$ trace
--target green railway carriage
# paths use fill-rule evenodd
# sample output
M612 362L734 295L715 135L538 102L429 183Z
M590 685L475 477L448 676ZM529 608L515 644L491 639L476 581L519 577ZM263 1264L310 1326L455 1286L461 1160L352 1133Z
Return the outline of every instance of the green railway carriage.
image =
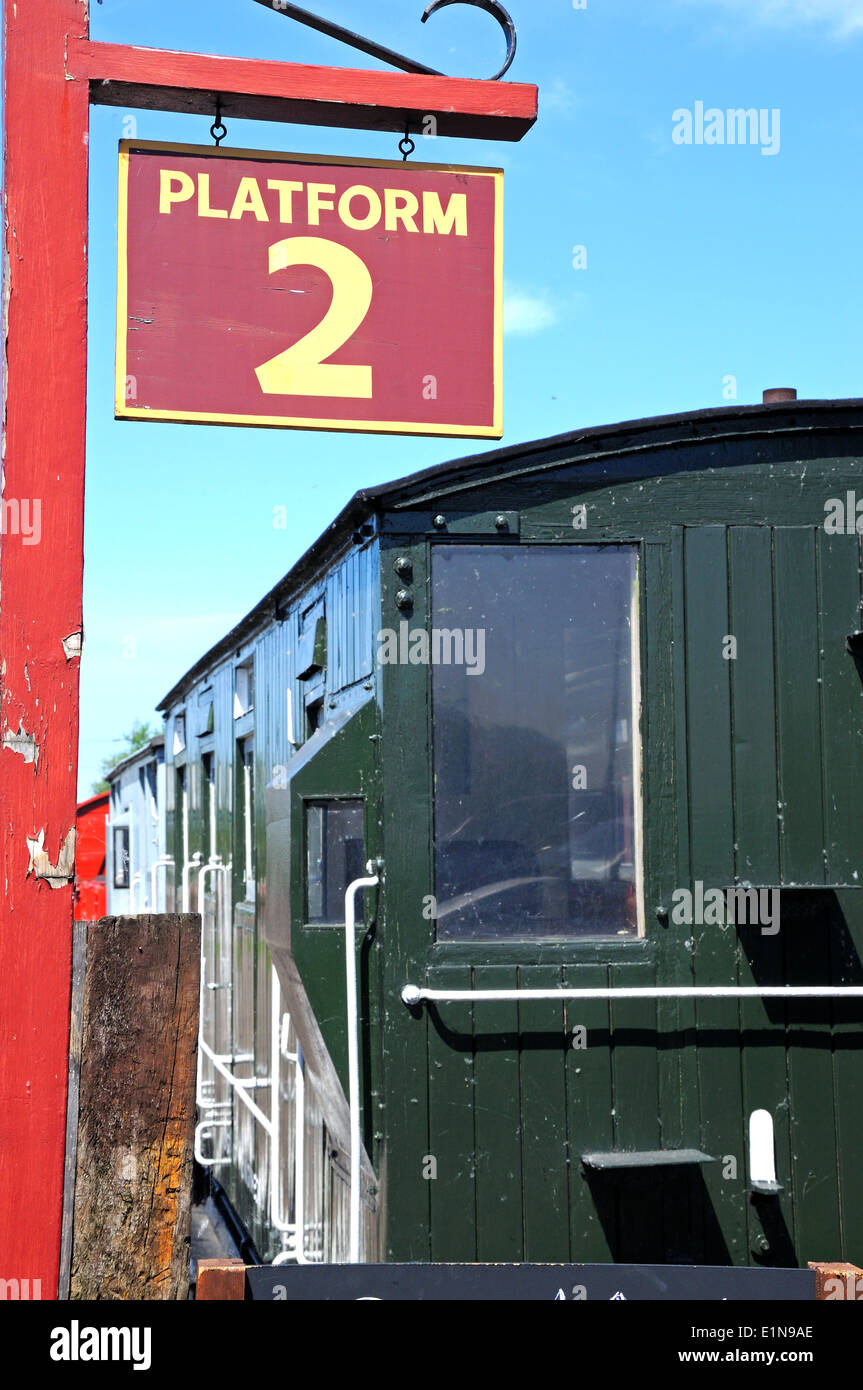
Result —
M350 1134L344 928L347 885L370 873L357 930L362 1256L367 1260L640 1262L796 1266L818 1258L863 1261L863 1124L860 1111L863 935L861 561L855 490L863 497L863 401L816 401L716 410L577 432L457 461L357 495L284 580L165 697L170 895L205 915L201 1150L267 1259L344 1259L349 1256Z

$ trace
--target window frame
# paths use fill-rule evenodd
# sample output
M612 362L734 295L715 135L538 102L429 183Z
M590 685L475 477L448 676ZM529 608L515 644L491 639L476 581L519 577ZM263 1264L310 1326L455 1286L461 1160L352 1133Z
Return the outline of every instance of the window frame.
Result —
M363 852L361 858L364 865L367 845L366 820L366 798L360 795L303 795L301 802L302 810L301 841L302 865L302 921L304 926L312 930L332 928L345 928L343 910L338 918L311 919L310 915L309 894L311 879L309 871L309 811L316 807L338 805L358 807L361 815ZM358 894L355 904L355 922L360 927L364 921L363 894ZM324 827L322 846L326 847L326 828ZM324 868L324 880L327 873Z
M631 629L632 713L632 800L634 872L633 877L636 899L636 930L621 936L614 932L601 935L577 932L554 936L517 932L483 936L438 936L436 918L432 924L431 940L432 958L462 960L471 953L499 957L509 954L525 960L576 956L597 958L610 951L612 956L651 948L646 901L647 846L644 816L647 763L644 741L646 652L644 589L646 558L646 538L642 536L604 536L596 538L514 538L510 543L500 537L474 533L461 536L430 537L425 547L428 582L428 599L423 621L431 643L431 631L435 623L433 577L435 552L443 548L514 548L521 552L553 548L626 549L634 552L635 566L632 592L633 614ZM430 897L436 904L436 818L433 695L434 667L429 661L427 672L429 773Z

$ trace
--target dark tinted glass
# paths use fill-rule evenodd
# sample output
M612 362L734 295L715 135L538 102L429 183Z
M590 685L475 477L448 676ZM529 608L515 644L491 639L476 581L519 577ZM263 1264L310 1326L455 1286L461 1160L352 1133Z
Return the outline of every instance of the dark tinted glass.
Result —
M128 888L130 884L130 856L129 851L130 833L128 827L122 826L113 828L113 886L117 888Z
M636 551L634 546L434 546L432 568L433 610L431 642L435 792L435 886L438 939L550 938L638 934L636 851L637 708ZM459 641L441 633L459 631Z
M361 800L339 801L332 800L307 804L306 813L307 883L307 922L339 923L344 921L344 896L349 883L364 874L363 835L363 804ZM356 921L362 921L362 894L356 896Z

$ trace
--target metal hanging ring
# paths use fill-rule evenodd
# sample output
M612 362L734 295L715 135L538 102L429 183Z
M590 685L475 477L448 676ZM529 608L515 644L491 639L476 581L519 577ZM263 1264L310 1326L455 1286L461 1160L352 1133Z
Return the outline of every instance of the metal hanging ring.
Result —
M413 153L416 147L414 142L410 136L409 123L406 123L405 134L398 144L399 151L401 152L403 162L407 161L408 157Z
M227 136L227 128L222 121L221 114L221 101L219 97L216 103L216 114L214 123L210 126L210 133L216 146L219 147L221 142Z

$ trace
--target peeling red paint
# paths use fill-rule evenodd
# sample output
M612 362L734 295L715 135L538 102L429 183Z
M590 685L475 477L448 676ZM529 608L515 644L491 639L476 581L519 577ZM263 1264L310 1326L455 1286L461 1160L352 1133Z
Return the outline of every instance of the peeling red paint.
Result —
M51 863L48 853L44 850L45 830L41 829L35 839L27 836L27 847L29 854L28 875L33 874L36 878L46 880L52 889L58 889L71 884L74 874L76 830L70 827L64 839L55 865Z

